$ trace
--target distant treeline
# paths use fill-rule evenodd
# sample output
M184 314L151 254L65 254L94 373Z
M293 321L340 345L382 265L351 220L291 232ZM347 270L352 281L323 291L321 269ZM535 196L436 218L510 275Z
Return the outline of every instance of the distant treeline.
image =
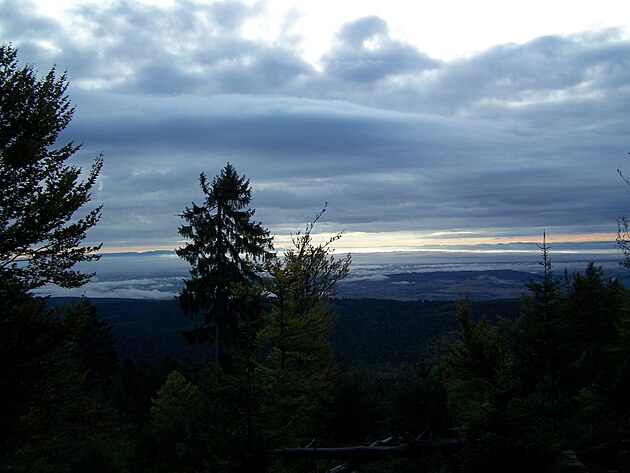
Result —
M369 365L410 363L426 356L432 356L441 337L459 327L456 318L456 304L452 301L401 301L382 299L334 299L329 302L336 319L332 340L333 351L338 362L345 365L364 364ZM91 299L91 303L96 307L100 316L112 326L119 357L132 359L169 357L175 359L187 357L195 359L206 359L211 349L206 345L189 346L181 335L182 331L190 329L193 325L190 319L183 315L176 300L100 299ZM513 319L519 314L520 299L500 299L489 301L472 301L474 318L482 317L494 322L498 316ZM54 306L65 305L77 299L67 298L51 298L49 303Z

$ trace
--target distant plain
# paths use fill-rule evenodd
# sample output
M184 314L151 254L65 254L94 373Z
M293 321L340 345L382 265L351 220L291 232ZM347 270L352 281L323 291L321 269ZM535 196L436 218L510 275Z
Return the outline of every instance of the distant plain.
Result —
M540 252L535 244L515 251L444 251L440 250L373 253L352 253L351 275L339 286L339 296L357 298L365 297L404 300L451 300L463 296L479 299L517 297L525 289L523 283L530 277L540 272ZM83 266L84 270L97 273L91 282L81 288L69 290L52 287L45 287L40 293L60 297L84 296L92 298L173 299L183 285L182 280L188 277L189 266L175 255L174 250L138 253L116 253L104 254L98 262ZM571 251L551 248L551 259L555 273L561 277L566 268L570 273L584 270L589 262L593 262L603 267L608 275L618 277L625 281L630 277L630 271L621 269L619 265L622 255L611 243L608 248L583 249ZM459 275L455 280L442 273L463 271L495 271L511 270L518 273L473 274ZM439 279L427 277L424 273L440 273Z

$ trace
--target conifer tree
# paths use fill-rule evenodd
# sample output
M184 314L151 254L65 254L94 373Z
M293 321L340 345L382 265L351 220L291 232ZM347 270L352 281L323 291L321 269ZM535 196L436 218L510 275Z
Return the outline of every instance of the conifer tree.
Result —
M58 76L54 67L40 80L31 66L19 67L16 48L0 44L0 289L6 296L11 291L26 292L50 283L65 287L78 287L85 283L91 275L74 269L76 263L98 259L96 252L101 246L81 246L87 231L100 219L100 205L78 219L75 213L90 200L90 191L96 181L102 165L101 157L97 158L85 180L81 181L81 168L65 162L81 148L72 141L55 148L59 133L64 130L71 120L74 110L66 93L68 85L65 73Z
M180 215L186 222L178 231L189 242L177 250L177 254L191 265L190 276L178 297L179 303L185 314L191 317L201 313L203 317L200 325L184 334L190 343L214 341L217 365L225 368L226 352L236 346L241 325L253 314L248 313L248 305L239 287L250 286L259 279L259 269L261 261L271 256L272 240L267 229L253 219L255 210L250 208L251 190L248 179L239 176L232 164L228 163L209 183L204 173L200 174L200 185L205 197L202 205L193 204Z
M515 347L516 357L519 362L522 376L533 382L547 370L554 374L567 362L563 355L558 349L561 344L566 332L566 287L562 286L562 281L554 275L545 232L542 244L538 245L541 252L542 259L539 263L543 270L542 275L537 279L530 280L526 284L529 290L529 295L524 298L517 326L515 341Z

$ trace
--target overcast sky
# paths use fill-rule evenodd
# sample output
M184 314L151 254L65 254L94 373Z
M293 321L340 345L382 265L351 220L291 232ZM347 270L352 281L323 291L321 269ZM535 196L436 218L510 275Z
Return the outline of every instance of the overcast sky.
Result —
M344 245L372 249L404 249L430 244L499 243L540 238L543 228L555 240L614 240L617 215L630 213L630 189L615 172L620 167L630 175L630 4L627 0L571 1L317 1L104 1L0 0L0 37L18 48L20 60L44 73L54 64L67 71L76 115L63 137L84 144L75 161L85 167L102 151L106 163L92 201L104 205L102 221L89 234L90 240L103 241L105 250L173 248L180 245L178 213L193 202L202 202L198 173L214 176L228 161L251 180L256 218L280 237L301 229L327 201L329 206L319 230L345 232Z

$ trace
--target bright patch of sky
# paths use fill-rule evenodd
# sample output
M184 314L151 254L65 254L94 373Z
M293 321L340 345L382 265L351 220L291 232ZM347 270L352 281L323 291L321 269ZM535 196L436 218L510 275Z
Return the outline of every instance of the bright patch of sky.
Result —
M626 19L630 18L630 3L625 0L603 0L596 2L588 0L534 0L519 2L500 0L467 1L463 0L444 0L437 2L398 0L261 0L245 0L244 4L256 9L259 14L242 25L243 37L275 44L289 37L298 42L302 55L311 64L318 65L321 56L327 52L337 32L344 23L361 17L378 16L388 22L391 38L415 45L433 58L447 60L480 52L498 44L523 43L541 36L555 34L566 35L579 32L614 27L623 28L625 36L630 33ZM73 6L80 5L101 8L121 3L116 0L37 0L38 9L44 14L60 19L71 19ZM171 8L179 2L175 0L135 0L135 3ZM221 2L199 1L206 4Z

